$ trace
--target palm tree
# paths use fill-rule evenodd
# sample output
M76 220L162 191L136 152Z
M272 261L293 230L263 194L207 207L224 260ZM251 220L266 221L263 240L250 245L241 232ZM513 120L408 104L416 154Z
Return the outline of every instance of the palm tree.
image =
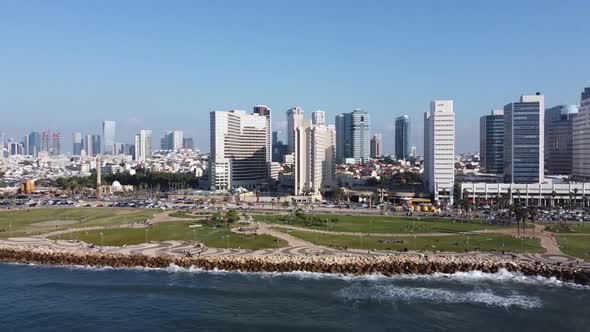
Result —
M573 193L574 191L575 197L575 202L574 206L575 205L574 207L577 207L577 199L579 190L578 188L574 188Z
M537 209L533 208L529 208L528 212L530 219L532 223L533 229L533 238L535 234L535 220L538 213Z
M556 191L552 191L551 195L552 199L552 207L555 207L555 198L557 195Z

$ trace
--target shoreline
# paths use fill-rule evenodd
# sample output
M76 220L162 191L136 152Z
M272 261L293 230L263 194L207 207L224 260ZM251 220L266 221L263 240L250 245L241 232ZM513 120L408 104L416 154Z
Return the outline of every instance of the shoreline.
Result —
M167 268L173 265L183 268L196 268L206 271L250 272L255 273L276 272L280 273L297 272L350 275L361 275L380 274L387 277L398 275L431 275L436 273L453 274L451 273L479 271L485 273L496 273L502 270L519 273L525 276L538 276L583 285L590 285L590 268L571 265L557 265L495 257L461 256L444 256L433 254L391 254L379 256L334 255L328 256L297 256L280 254L260 256L238 256L234 255L186 257L176 256L157 256L117 253L100 253L75 250L61 249L0 246L0 262L64 266L81 266L123 268Z

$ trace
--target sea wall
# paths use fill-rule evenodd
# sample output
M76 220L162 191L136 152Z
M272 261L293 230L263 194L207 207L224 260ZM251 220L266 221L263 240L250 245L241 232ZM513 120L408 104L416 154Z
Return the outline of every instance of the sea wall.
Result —
M217 270L251 272L282 272L303 271L321 273L332 273L358 275L379 273L388 276L403 274L424 274L481 271L485 273L494 273L502 269L530 276L554 277L561 280L590 286L590 270L573 266L563 266L549 265L538 262L515 261L499 258L468 256L409 255L405 254L381 256L294 256L280 255L258 256L211 256L189 257L153 256L97 253L91 252L59 250L42 248L0 248L0 262L57 265L74 265L121 268L132 267L165 268L173 264L185 268L194 267L206 270Z

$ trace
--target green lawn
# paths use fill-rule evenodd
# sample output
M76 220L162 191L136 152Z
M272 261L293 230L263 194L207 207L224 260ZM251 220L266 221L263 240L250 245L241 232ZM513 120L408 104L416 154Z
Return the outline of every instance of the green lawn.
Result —
M475 221L469 223L457 221L438 219L421 219L390 216L362 216L340 215L306 215L308 221L301 218L290 217L287 215L264 215L260 214L254 216L255 220L283 225L290 225L307 228L341 232L380 233L455 233L478 230L506 228L506 226L493 225L485 224ZM283 220L288 217L288 221Z
M39 209L19 210L4 210L0 211L0 237L10 237L12 228L12 236L16 237L19 236L36 235L58 230L72 228L123 224L134 221L140 222L153 217L154 212L150 210L140 209L106 208L37 208ZM56 221L68 220L77 221L77 223L58 227L50 224L39 226L31 225L37 222ZM82 223L83 218L86 218L86 222Z
M165 241L169 240L186 241L191 241L196 240L204 244L209 247L226 248L228 245L227 235L229 235L229 248L253 249L272 248L277 248L277 239L268 235L254 235L238 234L231 232L227 226L217 227L200 224L200 227L188 227L197 223L190 221L178 222L172 222L158 223L151 226L147 229L147 235L148 241ZM103 232L104 246L114 246L131 245L145 243L146 239L146 229L142 228L107 229L84 232L78 232L61 235L61 239L67 240L76 238L87 243L92 243L97 245L101 245L101 238L100 233ZM286 241L278 240L278 246L283 247L287 245Z
M561 250L566 254L586 260L590 260L590 235L556 235L557 242Z
M400 251L405 249L412 250L430 251L434 250L456 252L470 251L477 250L481 251L504 250L508 252L531 252L540 253L544 252L537 239L533 239L519 240L507 235L493 234L471 235L455 235L434 237L428 236L420 237L406 236L402 237L384 236L363 236L361 242L361 236L342 235L310 232L306 231L288 230L280 227L276 227L277 230L288 233L291 235L316 244L325 246L342 247L361 249L398 250ZM403 241L403 243L383 243L378 240L397 241Z
M590 234L590 225L586 225L585 223L572 223L566 222L568 223L558 223L550 224L545 226L545 230L556 233L569 234Z

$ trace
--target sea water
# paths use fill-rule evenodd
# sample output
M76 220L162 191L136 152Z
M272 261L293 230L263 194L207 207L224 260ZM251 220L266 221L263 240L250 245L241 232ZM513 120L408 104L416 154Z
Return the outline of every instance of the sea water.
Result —
M226 272L209 272L172 266L166 269L124 269L76 267L57 267L34 265L0 264L0 331L160 331L164 330L187 331L483 331L590 331L590 289L549 279L528 277L503 271L491 275L477 272L426 276L407 275L390 278L376 275L358 277L297 272L284 274L272 273L263 274Z

